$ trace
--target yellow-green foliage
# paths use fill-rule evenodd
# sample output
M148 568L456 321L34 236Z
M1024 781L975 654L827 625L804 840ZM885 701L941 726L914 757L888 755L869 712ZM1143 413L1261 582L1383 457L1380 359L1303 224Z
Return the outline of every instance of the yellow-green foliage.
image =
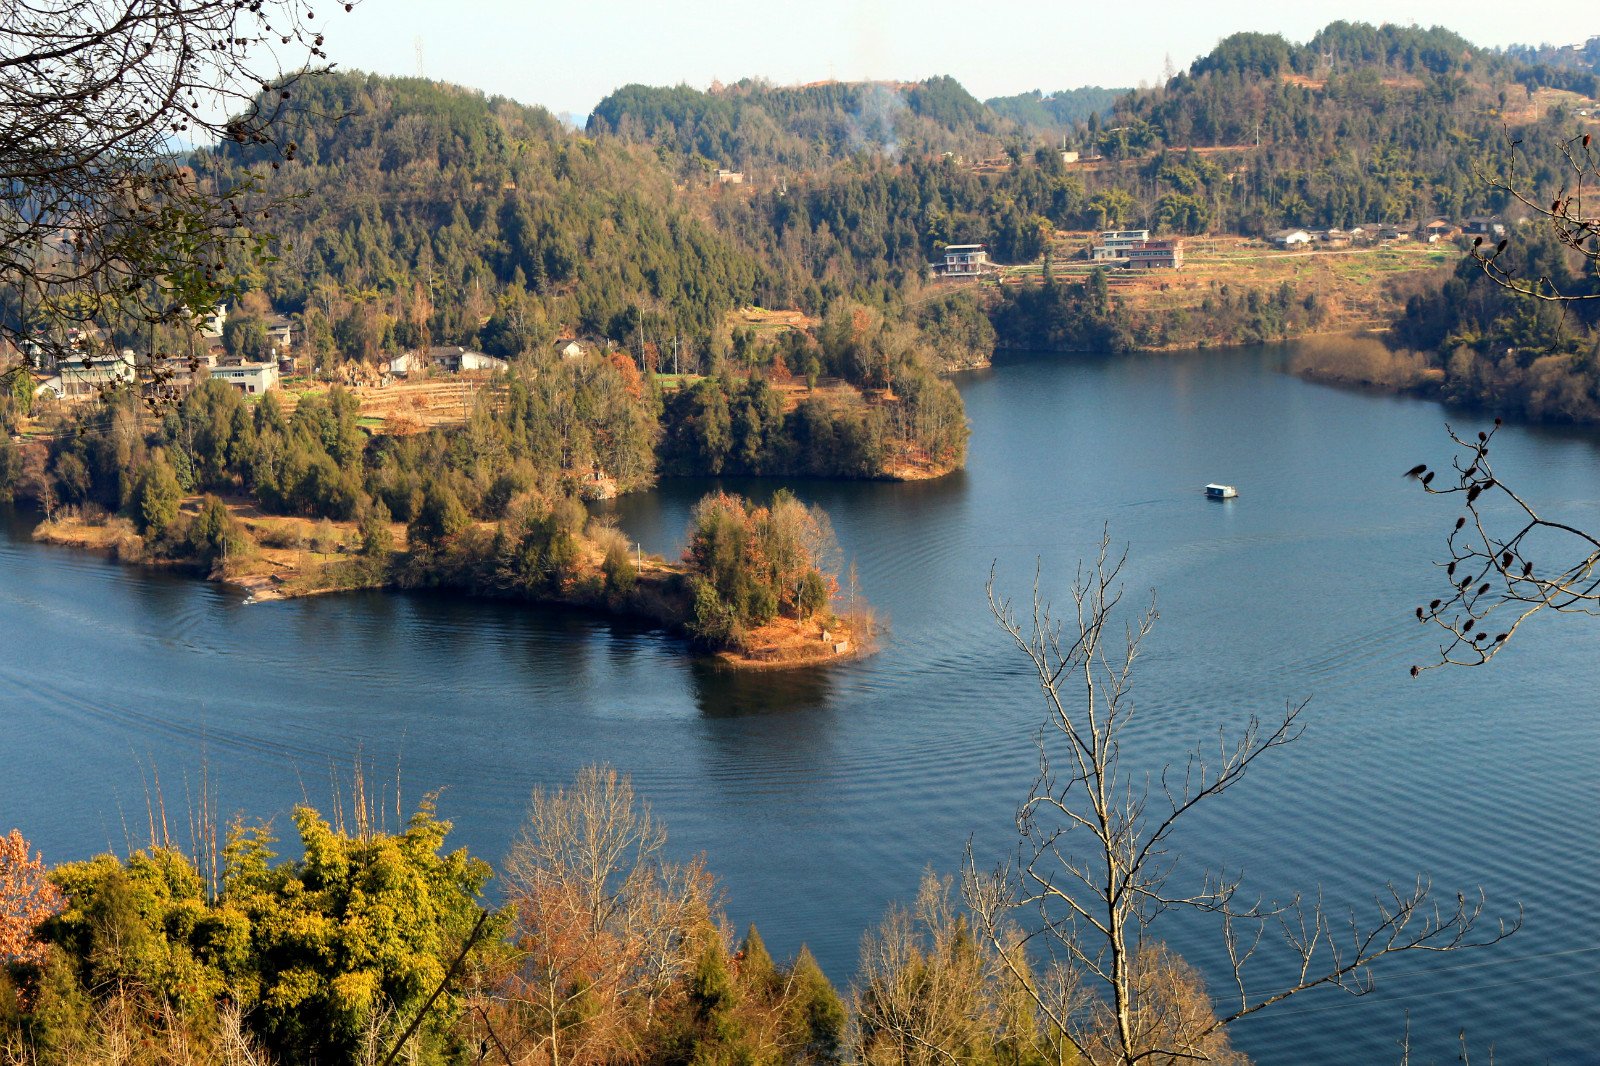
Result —
M124 861L110 855L58 867L51 877L67 896L67 907L41 929L53 952L41 976L34 1022L43 1046L70 1062L90 1039L87 1003L103 1018L113 997L137 1034L168 1039L179 1018L205 1041L222 1003L242 1007L246 1025L282 1064L358 1062L364 1042L391 1043L437 986L477 918L477 896L491 872L463 850L440 854L449 827L425 802L402 833L342 833L307 806L293 814L304 857L274 865L268 828L235 826L225 852L224 874L215 896L192 860L171 847L139 851ZM445 1061L451 1054L450 1027L459 1005L443 996L419 1035L420 1061Z

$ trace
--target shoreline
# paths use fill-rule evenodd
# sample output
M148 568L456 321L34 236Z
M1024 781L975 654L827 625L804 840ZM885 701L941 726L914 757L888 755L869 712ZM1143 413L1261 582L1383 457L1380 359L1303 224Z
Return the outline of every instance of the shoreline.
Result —
M1186 352L1198 354L1214 351L1298 342L1316 338L1366 335L1385 332L1387 328L1379 326L1360 326L1294 333L1280 337L1252 340L1205 341L1201 343L1179 343L1151 346L1135 346L1122 353L1114 353L1092 348L1053 348L998 344L994 350L998 353L1029 352L1047 352L1066 355L1129 355Z
M561 591L540 596L435 583L413 552L396 550L377 572L363 571L368 558L340 551L321 552L260 546L251 557L207 567L197 559L148 557L143 542L126 519L60 515L40 521L30 533L34 542L99 554L121 563L171 570L238 591L248 605L354 591L443 591L473 599L495 599L574 610L646 623L679 641L690 657L709 659L735 669L774 670L832 664L877 650L871 631L862 640L849 619L841 617L799 619L784 617L752 630L743 648L706 649L697 645L688 630L689 602L681 584L688 571L659 557L639 559L635 588L627 594L605 593L600 574L600 552L586 549L576 574ZM294 518L265 519L252 505L227 500L230 512L255 536L312 522ZM200 496L183 501L185 511L197 510ZM352 523L339 523L334 526L346 534L354 530Z

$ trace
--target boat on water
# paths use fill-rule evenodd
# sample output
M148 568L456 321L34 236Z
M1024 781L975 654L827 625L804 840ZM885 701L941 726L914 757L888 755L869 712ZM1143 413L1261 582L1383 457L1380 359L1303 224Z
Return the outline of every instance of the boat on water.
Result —
M1213 484L1207 484L1204 490L1207 498L1220 500L1238 497L1237 489L1233 485Z

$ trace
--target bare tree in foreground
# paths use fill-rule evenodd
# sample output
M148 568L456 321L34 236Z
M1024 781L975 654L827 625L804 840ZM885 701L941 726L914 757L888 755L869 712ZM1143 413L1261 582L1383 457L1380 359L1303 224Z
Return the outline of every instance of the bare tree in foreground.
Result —
M1232 1022L1291 996L1327 984L1360 996L1373 988L1372 963L1403 951L1445 952L1496 943L1518 928L1521 918L1479 934L1484 898L1438 903L1425 876L1414 885L1388 886L1367 919L1337 917L1321 900L1269 906L1242 898L1239 876L1209 872L1191 889L1176 886L1179 857L1170 850L1172 835L1190 812L1239 783L1259 757L1300 737L1301 703L1268 724L1253 717L1233 738L1220 732L1215 746L1192 752L1183 769L1163 768L1157 785L1138 785L1120 763L1122 739L1135 711L1128 689L1133 665L1156 617L1153 608L1140 614L1120 646L1110 629L1122 592L1118 581L1124 558L1110 560L1104 538L1093 570L1080 571L1072 592L1074 610L1062 625L1034 585L1031 617L1022 622L989 583L990 610L1033 666L1049 712L1036 737L1040 771L1016 818L1021 841L1015 853L991 872L980 872L969 847L962 888L978 934L1030 995L1034 1008L1090 1064L1172 1063L1213 1058L1216 1037ZM1161 993L1172 984L1151 927L1164 913L1180 909L1215 916L1231 965L1236 998L1218 1011L1183 1009L1184 997ZM1294 975L1270 991L1252 991L1245 971L1270 928L1283 939ZM1044 981L1033 978L1016 946L1049 967Z
M1525 172L1520 140L1508 140L1505 176L1485 174L1480 168L1479 177L1484 183L1522 204L1539 223L1547 228L1558 243L1586 261L1591 270L1600 269L1600 249L1595 243L1600 237L1600 219L1595 212L1592 187L1600 180L1600 164L1591 148L1591 135L1586 133L1564 140L1559 149L1566 162L1566 173L1553 199L1546 205ZM1600 300L1600 291L1585 293L1568 291L1549 276L1527 277L1500 259L1511 243L1504 238L1491 250L1483 250L1484 238L1476 238L1469 253L1489 279L1507 289L1541 301L1565 305L1586 301Z
M0 338L13 346L10 359L0 359L0 383L45 360L74 360L94 354L66 339L67 328L191 323L241 291L236 258L266 258L273 238L260 231L276 205L257 196L270 166L295 158L298 147L283 120L296 109L291 97L299 80L324 71L324 40L310 0L8 0L0 10L0 281L7 293L0 319ZM256 166L237 180L228 178L205 149L191 155L185 145L236 144Z
M1412 675L1443 665L1481 665L1496 655L1527 618L1543 610L1600 616L1600 539L1582 529L1544 517L1519 494L1496 478L1489 461L1490 444L1502 421L1496 418L1495 427L1469 440L1446 428L1458 449L1443 485L1434 485L1435 473L1422 464L1409 471L1431 495L1461 496L1464 508L1447 539L1449 561L1439 563L1446 573L1450 590L1415 610L1419 621L1435 623L1448 634L1437 663L1411 667Z
M717 907L711 879L700 860L680 865L663 859L666 830L613 767L585 767L570 788L534 791L525 824L504 865L505 894L516 915L512 933L518 964L474 1005L514 1061L561 1066L626 1060L662 1003L696 965L697 935L716 935L712 924Z

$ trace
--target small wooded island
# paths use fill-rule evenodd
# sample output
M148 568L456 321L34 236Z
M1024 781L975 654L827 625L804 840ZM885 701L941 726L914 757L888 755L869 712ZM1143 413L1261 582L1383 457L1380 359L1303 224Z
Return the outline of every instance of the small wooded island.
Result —
M853 591L836 609L839 553L827 515L780 489L765 506L715 492L694 508L680 562L644 554L608 516L592 516L583 499L649 486L655 435L626 409L601 412L603 397L585 389L580 368L569 365L545 373L547 393L513 381L485 394L464 424L388 434L360 425L356 396L341 388L302 394L290 416L274 392L253 403L219 380L208 380L154 423L127 398L113 395L46 441L0 442L15 457L13 485L46 511L35 538L100 551L130 562L186 567L248 591L257 601L360 588L443 589L479 596L561 604L646 620L687 636L692 645L735 665L773 667L837 660L871 643L870 624ZM595 360L590 378L613 375L628 394L618 367ZM907 465L907 477L937 475L927 462ZM573 455L584 458L583 474L573 474Z
M692 644L735 666L768 668L814 664L855 654L871 641L870 616L853 595L836 610L837 579L831 567L838 554L827 515L780 489L769 506L756 506L737 496L710 493L695 507L682 562L644 555L609 520L590 517L581 502L568 496L548 506L530 498L499 523L474 522L455 499L437 492L410 526L370 515L359 523L265 515L253 501L209 496L176 499L166 522L146 523L143 535L129 517L65 509L35 528L36 541L106 552L124 561L185 567L247 592L255 602L366 588L451 589L471 595L558 604L644 620L688 637Z

